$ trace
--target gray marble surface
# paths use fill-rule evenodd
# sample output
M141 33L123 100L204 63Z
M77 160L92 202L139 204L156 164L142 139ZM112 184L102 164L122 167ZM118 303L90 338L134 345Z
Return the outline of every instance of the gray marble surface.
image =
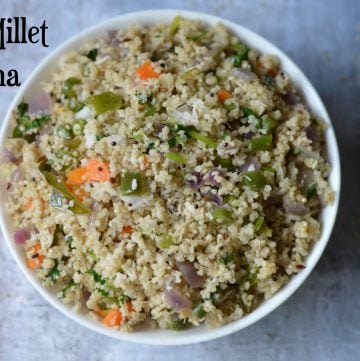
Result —
M315 270L302 287L283 305L267 317L249 328L222 339L196 345L166 348L136 345L117 341L87 330L56 311L31 287L12 259L0 235L0 361L33 361L48 359L54 361L81 360L93 361L126 360L159 360L174 361L183 359L196 360L290 360L294 361L315 360L360 361L360 241L359 236L360 130L359 106L360 96L360 2L356 0L319 0L237 1L233 0L133 1L110 0L106 1L0 0L0 17L27 16L30 23L39 24L45 18L49 26L50 48L26 45L14 45L0 52L0 69L18 68L23 81L43 57L63 41L79 31L102 20L124 13L149 8L180 8L208 12L237 22L261 34L284 50L304 70L319 92L333 120L341 151L343 183L340 211L329 245ZM17 89L0 87L0 122Z

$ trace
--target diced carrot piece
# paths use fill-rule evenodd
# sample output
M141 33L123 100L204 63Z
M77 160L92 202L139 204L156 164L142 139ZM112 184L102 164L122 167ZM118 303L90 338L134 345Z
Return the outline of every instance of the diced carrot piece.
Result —
M99 309L94 312L99 316L99 317L104 318L106 317L109 311L108 309Z
M41 249L41 245L40 243L41 242L37 243L29 249L29 252L35 254L36 252L37 254L40 249Z
M136 73L139 78L143 80L146 80L152 78L158 78L160 74L156 72L150 60L146 60L141 66L136 69Z
M28 267L31 269L38 269L40 267L44 260L44 256L42 255L38 255L37 257L28 259L27 262Z
M68 190L72 193L73 193L76 198L80 201L82 201L90 195L80 186L74 185L68 184L70 183L65 182L65 185Z
M65 182L69 185L80 185L85 183L87 179L87 169L84 167L80 167L70 171L66 174L67 181Z
M104 182L109 180L110 178L110 171L108 166L105 162L98 160L90 160L87 165L86 168L86 177L88 181L93 181Z
M112 309L110 310L109 310L103 321L103 324L108 327L119 327L121 324L122 320L122 316L119 310L117 309Z
M218 93L218 97L219 101L223 104L227 99L231 98L231 93L230 93L224 89L220 89Z
M33 202L31 198L26 202L25 203L22 208L23 211L29 210L33 208Z
M73 193L78 200L81 201L82 201L90 195L82 188L79 187L74 189Z
M269 75L273 77L277 77L276 76L278 72L278 68L276 67L272 67L274 68L271 68L268 72Z
M132 312L134 310L133 306L131 302L127 302L127 306L128 312Z
M31 258L27 260L27 262L28 268L32 269L36 269L39 268L40 264L38 260L38 258Z
M89 161L86 167L80 167L70 171L66 175L67 178L66 182L67 186L82 185L88 181L92 181L103 182L110 180L110 171L108 165L104 162L100 160L89 160Z
M132 233L133 231L133 230L132 226L128 225L124 225L126 226L123 226L122 231L121 230L122 235L127 235Z
M144 159L143 164L145 169L149 168L150 162L149 158L146 156L144 156Z

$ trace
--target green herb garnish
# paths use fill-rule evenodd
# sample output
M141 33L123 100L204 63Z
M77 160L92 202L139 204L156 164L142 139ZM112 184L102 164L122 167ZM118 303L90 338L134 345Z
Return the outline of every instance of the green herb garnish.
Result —
M105 279L94 270L93 269L89 269L89 270L85 272L93 276L93 278L96 283L101 283L99 284L104 285L106 283Z
M227 255L224 256L219 259L219 262L225 265L227 265L232 262L233 262L234 258L232 255L227 254Z
M87 58L93 61L97 61L96 60L98 54L98 50L99 49L96 48L92 49L88 52L86 56L87 56Z
M169 324L169 329L176 331L182 331L186 328L187 324L187 321L185 320L178 319L173 321Z
M55 263L56 264L52 267L47 275L47 277L48 277L55 283L58 279L60 275L60 273L57 267L58 264L56 260Z
M194 309L195 310L193 310L196 315L199 319L203 319L206 315L206 311L205 311L203 306L202 304L198 304Z
M204 39L206 36L208 31L206 29L201 32L200 33L189 36L186 37L187 40L191 40L192 41L197 42Z
M316 195L317 191L316 186L314 185L312 185L307 189L306 194L307 199L310 199Z
M231 56L231 59L234 65L234 67L241 67L241 65L242 61L247 59L248 54L250 50L245 44L239 43L235 45L234 44L234 48L235 54Z

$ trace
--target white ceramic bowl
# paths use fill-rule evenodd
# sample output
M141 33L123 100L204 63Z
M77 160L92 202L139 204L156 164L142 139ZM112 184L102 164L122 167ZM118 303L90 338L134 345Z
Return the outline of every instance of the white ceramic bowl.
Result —
M1 146L3 146L6 138L10 133L11 125L12 111L23 97L35 92L41 83L49 79L53 71L57 67L59 58L70 50L76 49L87 40L103 36L106 30L117 28L126 28L133 24L144 24L148 25L160 22L170 22L178 14L191 19L199 19L210 25L214 25L220 21L230 29L246 43L263 53L274 54L280 58L282 69L289 74L292 80L302 92L312 112L326 121L329 125L326 135L329 159L332 169L329 179L331 186L336 193L334 205L325 207L321 214L322 228L321 238L316 242L306 260L306 267L297 274L291 278L290 282L271 298L263 302L256 310L240 319L215 329L208 330L204 326L192 328L182 332L149 329L133 333L124 333L104 327L101 323L93 320L84 314L77 314L69 307L56 298L55 293L50 290L43 288L35 276L26 266L23 248L15 244L11 235L13 229L11 220L7 214L4 205L6 194L4 180L0 186L0 221L2 230L9 248L18 265L33 286L55 307L69 317L83 325L97 332L122 340L147 344L166 345L172 345L187 344L210 340L227 335L244 328L263 318L289 298L304 281L313 269L322 254L330 236L334 223L338 207L340 188L340 164L337 144L334 132L327 112L319 96L307 78L301 71L285 54L272 44L260 36L237 24L214 16L196 12L173 10L150 10L123 15L103 22L90 28L71 38L51 53L35 70L24 84L14 99L3 123L0 139Z

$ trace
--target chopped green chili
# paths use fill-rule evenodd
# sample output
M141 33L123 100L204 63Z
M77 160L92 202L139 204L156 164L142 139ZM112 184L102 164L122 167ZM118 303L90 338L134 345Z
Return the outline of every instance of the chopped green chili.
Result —
M254 230L257 232L261 230L264 225L265 218L262 216L261 216L257 218L254 224Z
M180 75L180 79L183 80L187 80L192 78L196 75L200 73L200 70L197 68L191 68Z
M217 145L216 141L205 135L192 130L191 129L188 133L190 136L191 137L209 146L209 147L216 148L217 146Z
M237 200L237 198L233 195L228 194L228 195L223 196L223 198L224 202L230 204L235 200Z
M232 101L227 101L227 100L223 103L223 107L229 112L230 112L236 108L236 106L233 102L232 104Z
M69 207L69 210L76 214L86 214L91 213L91 210L76 199L74 195L68 190L63 182L59 182L58 177L55 175L47 171L43 171L44 176L48 183L50 185L56 190L59 192L67 199L74 202L74 205L71 207Z
M165 154L166 157L171 160L177 163L182 164L186 164L187 162L187 158L184 156L178 153L173 152L169 152Z
M262 119L262 128L269 132L273 131L277 126L278 122L274 119L270 117L267 115L265 115Z
M66 80L65 79L64 85L62 89L62 93L68 98L72 98L76 97L76 91L74 90L74 86L77 85L81 84L81 80L75 77L71 77Z
M220 158L216 161L217 165L219 165L223 168L227 169L228 171L233 172L235 169L231 158Z
M258 171L249 171L243 173L243 180L246 186L247 186L253 190L259 190L263 188L266 184L266 179L262 172Z
M120 187L121 193L124 195L140 195L144 193L144 182L141 173L135 172L126 172L125 174L121 176Z
M161 236L159 241L158 244L159 248L164 249L169 248L172 244L173 246L174 242L172 236L168 234L166 234Z
M179 27L181 18L180 16L175 16L173 20L170 25L169 32L170 37L173 38L177 31Z
M264 166L261 168L264 172L268 172L274 174L276 173L276 170L275 169L271 167Z
M273 137L272 134L269 134L255 138L253 138L250 142L250 149L253 151L267 150L271 150L272 146L272 141Z
M197 34L189 36L186 37L187 40L190 40L196 42L202 40L206 37L208 31L206 29Z
M104 92L99 94L88 97L85 101L87 104L93 107L97 115L103 114L104 112L109 111L114 111L121 108L123 105L123 101L120 95L110 92Z
M64 141L64 145L70 149L76 149L80 146L82 142L81 138L74 138L72 139L65 139Z
M224 208L215 208L212 213L212 215L214 223L222 225L227 225L231 224L234 220L231 211Z

